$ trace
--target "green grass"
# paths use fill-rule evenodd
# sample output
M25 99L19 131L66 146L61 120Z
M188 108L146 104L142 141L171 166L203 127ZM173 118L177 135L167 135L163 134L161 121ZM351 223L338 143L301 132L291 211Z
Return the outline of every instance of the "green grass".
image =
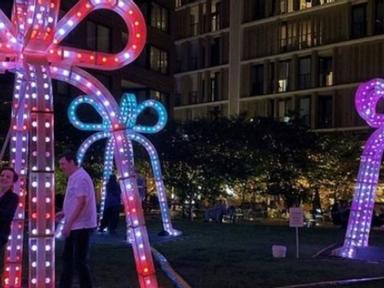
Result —
M344 231L336 228L304 228L300 230L301 247L300 252L300 259L295 259L295 232L286 225L238 224L217 224L183 221L175 221L175 227L183 231L184 235L177 240L153 245L167 258L174 269L194 288L260 288L276 287L297 284L366 277L373 277L384 276L384 261L380 264L332 258L312 258L313 255L321 249L335 242L341 242L344 236ZM131 249L122 243L121 239L104 244L94 243L91 248L90 259L91 267L95 288L134 288L138 287L134 262ZM288 246L287 259L273 259L271 250L272 244L279 244ZM384 246L384 231L373 231L371 237L372 244ZM61 269L60 257L62 250L62 242L58 241L56 245L56 268L58 281ZM169 288L174 287L157 266L157 271L160 287ZM366 288L375 288L384 287L384 281L381 282L351 285L341 287ZM148 221L148 227L152 234L161 230L159 221ZM124 225L121 225L121 234Z
M211 288L238 287L275 287L303 283L375 276L384 276L384 263L378 264L330 258L316 259L311 257L319 250L335 242L342 241L344 234L340 229L330 228L304 228L300 230L301 247L300 252L300 259L295 259L295 231L286 226L243 225L177 222L175 226L184 231L185 235L183 240L175 242L170 242L155 246L168 258L172 265L194 288L203 287ZM274 244L279 244L288 246L287 259L273 259L270 247ZM384 232L378 232L374 231L371 238L373 243L384 245ZM350 287L371 287L360 284ZM383 282L372 287L383 287Z

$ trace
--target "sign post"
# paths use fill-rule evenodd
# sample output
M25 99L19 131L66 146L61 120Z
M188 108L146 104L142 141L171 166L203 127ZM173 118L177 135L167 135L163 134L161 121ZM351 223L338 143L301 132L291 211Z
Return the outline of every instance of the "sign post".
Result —
M299 227L303 227L304 225L304 216L303 209L298 207L293 207L289 209L289 225L290 227L294 227L296 231L296 257L298 260L299 256Z

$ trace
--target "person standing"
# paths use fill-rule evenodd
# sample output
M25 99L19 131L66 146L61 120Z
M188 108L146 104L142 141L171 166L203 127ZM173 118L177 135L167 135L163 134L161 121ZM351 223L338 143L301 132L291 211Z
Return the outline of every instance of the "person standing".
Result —
M13 185L17 182L18 178L18 174L10 167L6 167L1 169L0 176L0 247L2 247L7 243L10 232L11 226L10 228L18 203L18 195L13 192Z
M4 248L8 240L9 235L11 230L11 223L13 219L19 200L18 195L13 192L13 185L18 181L18 175L13 168L9 167L3 167L0 172L0 243L1 257L4 253ZM2 275L3 269L3 259L0 259L0 272Z
M63 262L63 270L60 279L59 288L69 288L72 286L73 272L77 270L79 280L80 288L92 288L92 283L88 263L89 246L91 234L97 225L95 190L92 180L88 173L82 168L77 166L76 156L72 151L67 151L59 157L59 164L60 168L68 178L68 181L64 198L63 210L56 214L57 221L64 218L64 223L62 233L63 237L65 237L65 241L62 258Z
M121 190L118 182L116 177L113 173L109 179L106 186L106 196L105 205L103 213L103 217L100 224L99 231L103 232L106 227L108 227L108 232L111 234L116 234L116 230L118 223L121 204Z

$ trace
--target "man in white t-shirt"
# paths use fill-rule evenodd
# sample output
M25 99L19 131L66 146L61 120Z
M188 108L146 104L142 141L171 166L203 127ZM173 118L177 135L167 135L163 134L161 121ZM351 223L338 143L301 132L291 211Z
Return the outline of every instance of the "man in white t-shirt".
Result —
M70 288L72 285L73 272L75 268L78 271L80 288L88 288L92 287L92 283L88 265L88 256L90 236L97 225L96 214L96 203L94 186L92 180L86 171L82 168L77 166L76 155L70 151L66 151L63 155L59 157L59 164L60 168L68 178L68 182L64 199L63 211L57 213L56 217L58 220L64 217L64 224L62 234L65 238L65 242L62 259L63 259L63 270L60 279L59 288Z

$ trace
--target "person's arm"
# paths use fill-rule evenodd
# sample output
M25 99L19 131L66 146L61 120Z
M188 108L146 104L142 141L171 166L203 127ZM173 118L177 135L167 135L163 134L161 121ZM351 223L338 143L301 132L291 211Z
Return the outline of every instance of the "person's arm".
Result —
M62 234L66 237L69 236L71 229L73 224L80 215L86 204L87 198L86 196L78 196L76 199L75 208L72 214L67 216L66 215L66 220L64 225Z

